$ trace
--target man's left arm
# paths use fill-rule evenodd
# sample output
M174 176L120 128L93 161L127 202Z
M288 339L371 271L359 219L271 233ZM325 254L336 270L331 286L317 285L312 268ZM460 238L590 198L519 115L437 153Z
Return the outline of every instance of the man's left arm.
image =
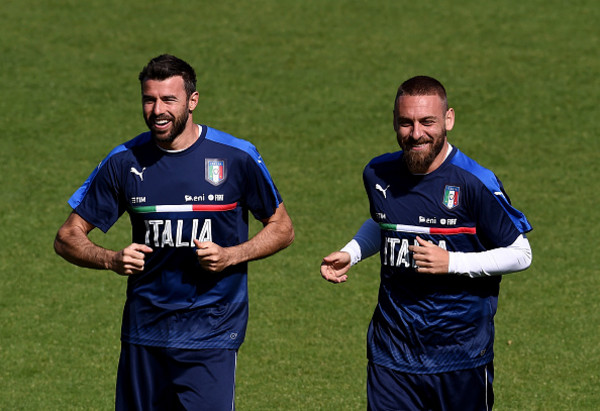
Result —
M238 245L227 247L222 247L212 242L201 242L194 240L195 244L197 248L196 253L201 266L208 271L215 272L220 272L228 267L242 263L267 257L289 246L294 241L294 231L292 222L282 202L272 215L266 219L262 220L263 228L253 237L247 241Z
M521 233L511 245L480 252L449 252L434 244L417 237L418 245L410 246L409 250L413 252L413 257L419 273L428 274L455 274L468 276L472 278L500 275L526 270L532 263L532 254L528 239Z

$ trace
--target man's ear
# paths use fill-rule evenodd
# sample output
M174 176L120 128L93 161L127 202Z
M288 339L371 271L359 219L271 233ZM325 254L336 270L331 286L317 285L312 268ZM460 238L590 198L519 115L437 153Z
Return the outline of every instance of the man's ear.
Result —
M445 118L445 126L446 130L450 130L453 128L455 120L455 113L453 108L449 108L446 113Z
M188 106L189 111L191 112L195 109L198 104L199 100L199 94L196 90L195 92L193 92L189 99Z

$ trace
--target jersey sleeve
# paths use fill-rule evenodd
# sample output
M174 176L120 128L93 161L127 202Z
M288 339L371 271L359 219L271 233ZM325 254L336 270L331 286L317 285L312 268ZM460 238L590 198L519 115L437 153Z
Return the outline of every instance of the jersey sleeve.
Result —
M463 170L474 179L467 185L470 187L469 194L471 198L471 211L477 226L477 232L481 234L482 241L487 248L506 247L513 243L520 234L524 234L532 230L531 225L524 214L512 205L502 183L492 171L487 169L457 150L456 154L451 161L453 165Z
M477 227L478 233L481 233L482 241L487 248L506 247L513 243L518 236L531 231L532 227L524 214L512 206L509 198L505 191L501 182L494 174L489 181L482 180L483 185L479 187L478 192L474 195L478 200L473 210L476 215Z
M141 134L130 140L113 148L109 153L91 173L85 181L75 192L68 201L68 204L74 209L77 207L88 191L92 182L101 168L105 165L109 158L110 158L114 155L127 150L134 146L143 144L151 139L151 134L147 132Z
M261 220L271 217L275 212L282 200L280 195L262 158L254 146L251 146L249 150L245 165L246 178L245 195L247 207L252 213L256 219Z
M113 157L107 159L101 167L99 167L94 177L89 183L89 185L83 194L78 200L78 204L74 209L75 212L87 221L105 232L115 223L125 210L124 206L124 202L120 201L119 168Z

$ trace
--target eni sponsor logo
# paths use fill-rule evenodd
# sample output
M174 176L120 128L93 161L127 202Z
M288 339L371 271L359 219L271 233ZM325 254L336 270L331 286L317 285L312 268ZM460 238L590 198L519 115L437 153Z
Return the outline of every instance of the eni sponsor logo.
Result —
M430 224L437 224L437 217L429 217L419 216L419 223Z
M419 216L419 223L424 224L438 224L438 217L429 217ZM454 226L458 223L456 218L440 218L439 220L439 224L441 225L448 226Z
M184 198L185 202L199 202L208 200L209 201L220 202L224 201L224 195L222 194L209 194L207 195L203 194L201 195L185 195Z
M201 195L185 195L184 198L186 202L192 202L205 201L206 196L203 194Z

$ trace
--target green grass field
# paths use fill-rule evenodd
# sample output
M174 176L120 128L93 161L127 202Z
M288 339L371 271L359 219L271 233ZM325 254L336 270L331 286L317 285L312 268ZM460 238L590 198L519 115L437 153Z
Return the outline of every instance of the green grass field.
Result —
M53 237L69 212L65 201L111 148L145 130L136 75L150 58L168 51L190 62L198 71L201 100L194 119L255 143L277 182L297 231L294 246L271 258L251 264L249 279L251 316L247 338L239 354L237 404L239 410L365 410L365 333L377 297L378 265L374 258L356 266L348 283L335 286L322 280L318 272L321 257L345 244L369 213L361 178L362 168L374 155L397 150L391 115L394 92L401 80L422 73L439 78L448 89L450 104L456 109L457 123L449 140L500 176L515 206L525 212L535 228L529 236L535 256L531 269L503 279L496 325L496 410L600 410L600 252L598 248L600 136L598 103L600 99L600 5L594 0L481 2L472 0L454 2L290 0L219 1L5 0L0 10L0 410L112 410L125 279L112 273L82 269L69 265L53 253ZM128 222L124 218L106 235L92 233L95 240L114 249L129 244Z

